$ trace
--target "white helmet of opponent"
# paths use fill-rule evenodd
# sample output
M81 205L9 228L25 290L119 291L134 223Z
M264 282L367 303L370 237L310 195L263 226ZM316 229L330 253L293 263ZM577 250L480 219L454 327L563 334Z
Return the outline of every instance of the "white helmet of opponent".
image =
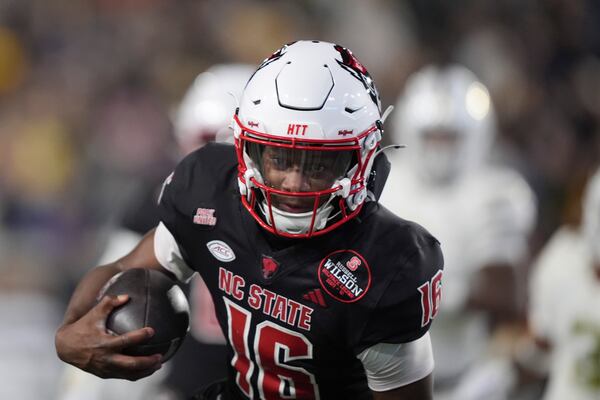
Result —
M591 178L587 186L583 203L583 229L585 238L591 250L595 262L600 264L600 167Z
M407 82L405 88L397 103L394 122L394 142L407 144L410 165L415 168L422 178L434 183L448 183L469 169L478 166L488 153L495 135L495 117L489 93L487 89L470 70L460 65L451 64L441 66L429 65L412 75Z
M186 92L173 118L174 131L176 139L181 149L182 153L186 154L214 140L225 141L227 137L232 135L228 127L244 87L256 68L245 64L218 64L199 74Z
M284 46L264 61L249 81L242 96L239 111L235 117L234 130L240 168L238 178L243 204L264 228L278 235L288 237L310 237L330 231L357 215L367 197L367 184L376 151L382 136L380 101L375 85L365 68L348 49L331 43L316 41L299 41ZM301 168L311 173L319 168L330 175L332 182L326 189L294 192L278 190L265 181L261 165L261 154L269 148L305 163ZM277 206L276 197L285 197L290 202L310 202L309 211L291 212Z

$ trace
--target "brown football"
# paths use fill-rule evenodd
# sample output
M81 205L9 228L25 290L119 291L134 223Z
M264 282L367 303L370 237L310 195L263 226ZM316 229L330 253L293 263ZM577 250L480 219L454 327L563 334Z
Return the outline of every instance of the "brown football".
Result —
M106 328L117 335L145 327L152 327L155 332L154 336L145 342L125 349L123 353L131 355L150 355L159 353L163 355L163 362L172 357L179 348L189 329L189 305L184 293L174 280L166 274L156 270L139 268L127 270L118 274L109 281L101 294L114 296L122 294L129 294L129 301L112 312L107 319Z

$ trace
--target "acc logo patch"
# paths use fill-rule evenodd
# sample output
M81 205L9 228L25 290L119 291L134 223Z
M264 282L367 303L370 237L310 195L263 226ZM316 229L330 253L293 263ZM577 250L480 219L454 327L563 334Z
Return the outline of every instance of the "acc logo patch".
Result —
M215 258L220 261L225 262L229 262L234 261L236 257L233 251L229 246L229 245L222 241L218 240L214 240L207 243L206 245L208 249Z
M362 256L358 253L352 250L339 250L330 254L321 261L318 270L318 276L320 284L327 293L334 298L342 302L349 303L357 301L363 297L370 287L371 283L371 276L370 267Z

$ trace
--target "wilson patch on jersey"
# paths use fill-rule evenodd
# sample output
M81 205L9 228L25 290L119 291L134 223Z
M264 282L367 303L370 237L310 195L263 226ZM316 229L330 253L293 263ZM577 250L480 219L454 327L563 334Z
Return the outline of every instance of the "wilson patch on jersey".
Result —
M343 302L354 302L359 300L365 295L369 288L371 283L371 273L368 264L360 254L351 250L338 250L325 257L321 262L318 269L318 276L322 287L328 294L337 300Z

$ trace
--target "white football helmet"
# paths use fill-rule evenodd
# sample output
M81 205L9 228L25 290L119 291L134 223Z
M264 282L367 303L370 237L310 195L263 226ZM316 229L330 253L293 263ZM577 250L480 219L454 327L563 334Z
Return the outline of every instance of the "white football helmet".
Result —
M250 77L254 71L255 67L243 64L220 64L212 67L198 75L187 91L174 116L173 122L175 137L183 154L187 154L211 141L226 141L232 134L228 127L231 122L231 116L234 112L244 87Z
M585 238L591 250L595 262L600 264L600 169L598 169L592 177L587 185L583 203L583 229Z
M404 92L398 99L394 123L394 141L407 144L411 165L427 181L437 184L450 182L470 168L475 168L489 152L495 133L495 118L489 92L473 73L463 66L453 64L444 66L427 66L410 77L406 84Z
M239 164L238 180L243 204L263 228L275 234L286 237L306 238L329 232L358 214L367 196L367 185L375 154L382 135L380 100L374 83L366 70L350 51L338 45L317 41L298 41L282 47L261 64L248 83L242 97L239 109L234 118L234 132Z

